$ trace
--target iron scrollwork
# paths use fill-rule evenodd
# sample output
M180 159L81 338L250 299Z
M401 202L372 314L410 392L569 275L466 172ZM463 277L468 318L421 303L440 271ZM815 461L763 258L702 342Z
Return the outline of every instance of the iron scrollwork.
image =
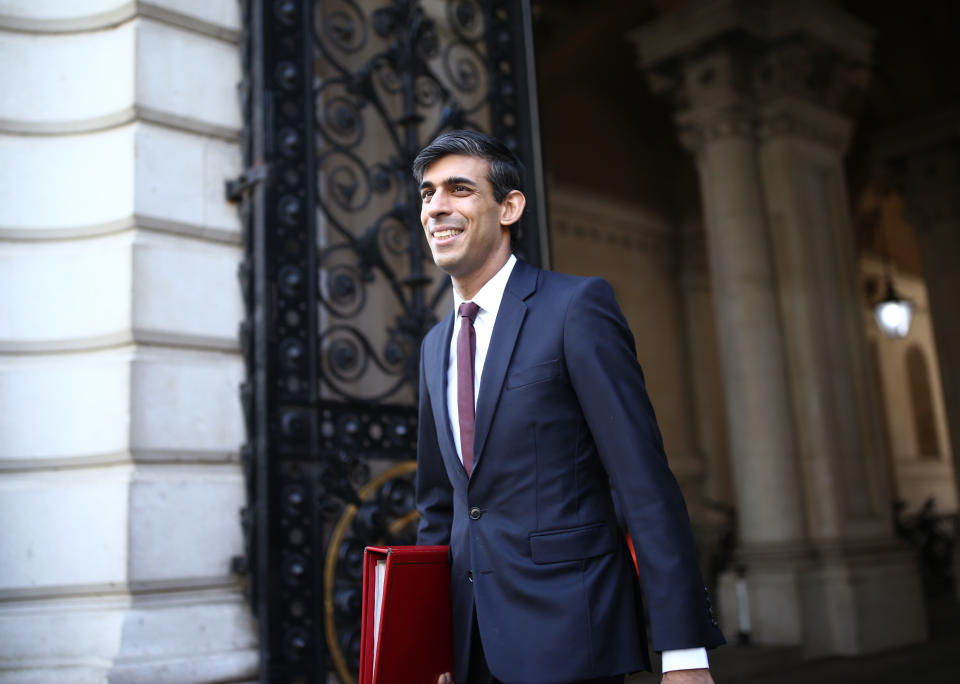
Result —
M414 537L415 400L420 340L448 303L449 282L433 268L419 222L419 196L410 174L411 161L422 145L444 129L464 126L492 132L514 148L531 170L537 168L536 117L525 94L533 87L523 56L529 37L529 6L521 0L242 0L244 81L241 85L245 174L228 186L228 195L240 203L246 254L239 273L247 315L240 332L247 379L240 391L248 439L242 450L249 502L242 515L247 553L235 561L236 571L247 574L248 593L261 630L261 681L316 682L332 670L345 683L353 680L357 667L363 546L374 543L413 543ZM532 230L516 248L538 264L540 231ZM525 222L539 225L534 204Z
M322 214L319 250L319 302L329 323L321 332L320 384L344 400L391 401L416 384L418 342L436 319L434 312L449 286L445 278L428 291L434 281L424 268L426 251L419 220L419 196L410 181L410 165L421 145L448 127L488 128L487 77L482 8L475 0L447 1L445 30L452 36L442 45L436 18L428 16L418 1L395 0L373 10L367 22L358 4L350 0L323 3L316 20L317 67L314 91L314 107L317 138L317 205ZM366 307L371 289L378 289L390 300L377 302L381 310L390 312L391 325L374 329L383 339L372 340ZM361 380L370 374L376 378L363 389Z

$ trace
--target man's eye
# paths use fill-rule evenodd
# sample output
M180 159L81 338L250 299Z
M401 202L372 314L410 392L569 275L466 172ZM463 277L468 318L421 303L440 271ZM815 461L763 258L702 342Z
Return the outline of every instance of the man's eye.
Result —
M469 187L461 185L458 185L454 187L454 191L457 192L465 192L469 191Z
M433 192L432 190L426 190L421 193L421 199L424 201L428 200L428 199L432 196Z

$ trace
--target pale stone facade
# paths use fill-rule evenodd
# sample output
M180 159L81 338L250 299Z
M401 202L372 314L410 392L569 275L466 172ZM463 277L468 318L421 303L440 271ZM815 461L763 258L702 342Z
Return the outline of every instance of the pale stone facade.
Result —
M245 495L237 451L244 438L237 389L243 373L236 335L242 307L236 277L241 245L237 211L223 199L224 180L240 173L238 83L240 79L238 5L234 2L76 0L2 1L0 9L0 379L0 682L236 681L254 677L258 666L254 627L229 561L243 550L237 512Z

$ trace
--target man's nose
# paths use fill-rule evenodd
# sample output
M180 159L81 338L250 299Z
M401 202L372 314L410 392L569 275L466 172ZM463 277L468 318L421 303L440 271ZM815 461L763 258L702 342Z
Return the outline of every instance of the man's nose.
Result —
M425 207L426 214L430 217L435 218L449 214L450 210L448 198L445 193L438 191L432 195L429 203Z

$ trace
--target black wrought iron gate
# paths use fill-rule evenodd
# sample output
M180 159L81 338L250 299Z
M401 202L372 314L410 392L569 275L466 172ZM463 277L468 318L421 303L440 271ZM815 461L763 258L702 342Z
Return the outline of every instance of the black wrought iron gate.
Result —
M248 504L242 513L247 555L234 561L236 570L247 575L249 596L260 627L261 682L323 682L332 671L344 682L353 681L358 666L361 553L367 543L413 543L415 534L414 487L417 371L420 339L449 304L448 283L431 264L419 222L419 197L409 169L417 150L443 129L465 127L490 131L514 148L528 167L528 207L518 248L530 262L543 263L546 247L528 0L243 0L244 175L228 185L228 194L241 205L246 254L239 272L247 314L240 331L247 378L241 389L248 439L243 448Z

